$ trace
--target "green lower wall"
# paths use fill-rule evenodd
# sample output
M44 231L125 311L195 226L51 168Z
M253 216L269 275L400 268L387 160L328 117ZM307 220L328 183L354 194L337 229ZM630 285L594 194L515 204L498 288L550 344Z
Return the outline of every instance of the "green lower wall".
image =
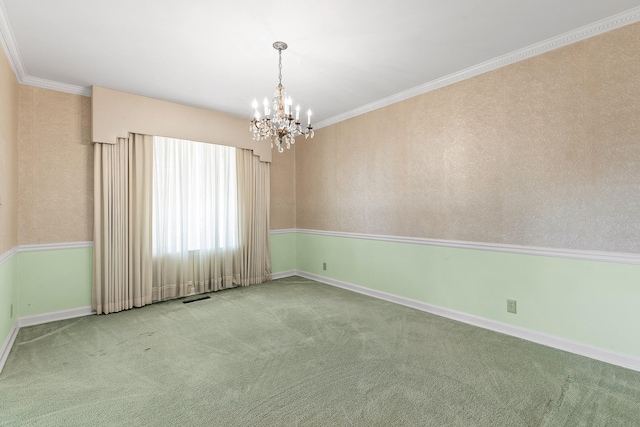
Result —
M5 301L11 294L14 302L14 317L16 312L19 317L35 315L89 306L91 305L93 251L90 247L79 249L69 249L36 251L19 253L0 267L0 299L3 305L0 309L4 310ZM277 272L294 270L296 266L296 233L271 235L272 259L272 271ZM6 326L4 317L0 322L0 339L5 329L9 331L13 322ZM8 286L4 283L18 283L15 287Z
M14 311L14 321L16 312L21 317L49 313L58 311L90 306L91 300L93 253L91 248L69 249L38 251L20 253L0 266L0 301L4 304L5 296L13 291ZM296 270L296 233L271 235L272 261L272 271L277 272ZM0 319L0 334L5 330L5 319ZM5 282L11 282L18 284L14 287L5 286ZM13 322L6 329L8 333ZM11 281L4 277L12 277Z
M18 288L18 315L21 317L41 314L89 306L91 306L93 249L89 248L69 249L27 252L18 254L17 266Z
M272 272L275 273L293 270L296 270L296 233L287 233L285 234L275 234L270 236L272 267Z
M640 323L640 266L633 265L440 247L298 233L296 237L297 269L303 271L431 304L624 354L640 357L640 342L632 333ZM517 299L518 314L506 313L506 299ZM322 270L322 262L327 262L327 271Z
M640 322L640 311L637 307L640 296L640 266L632 265L410 244L296 233L271 235L272 269L274 273L296 269L481 317L640 358L640 341L629 334ZM18 253L0 266L0 340L4 342L17 316L30 316L91 305L92 248ZM518 313L514 315L506 312L506 299L517 299ZM14 317L10 318L7 309L14 303ZM327 271L322 270L322 262L327 262Z
M13 255L11 258L0 265L0 348L7 338L14 324L18 314L17 305L18 298L17 295L17 255ZM11 315L11 307L13 304L13 315Z

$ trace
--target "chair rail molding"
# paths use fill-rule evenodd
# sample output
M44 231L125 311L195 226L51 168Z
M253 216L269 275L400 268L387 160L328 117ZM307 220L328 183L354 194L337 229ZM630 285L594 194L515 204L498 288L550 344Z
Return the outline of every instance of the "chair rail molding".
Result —
M552 257L561 258L640 265L640 254L596 251L556 248L551 248L505 244L477 242L408 237L384 235L379 235L304 229L295 229L296 233L315 235L369 240L400 243L466 249L509 253L516 254Z

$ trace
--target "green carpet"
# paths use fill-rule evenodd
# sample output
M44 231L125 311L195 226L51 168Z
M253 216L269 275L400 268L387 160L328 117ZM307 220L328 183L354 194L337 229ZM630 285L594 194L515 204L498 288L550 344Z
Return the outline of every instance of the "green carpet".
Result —
M176 300L116 314L78 318L21 329L0 379L0 425L223 426L343 425L382 426L405 425L434 426L561 426L640 425L640 377L639 373L297 277L292 277L254 286L218 292L206 300L185 304Z

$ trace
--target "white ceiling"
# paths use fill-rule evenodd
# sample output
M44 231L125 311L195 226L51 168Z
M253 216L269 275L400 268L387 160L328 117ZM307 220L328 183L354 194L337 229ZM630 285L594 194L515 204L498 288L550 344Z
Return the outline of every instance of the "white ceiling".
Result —
M268 0L220 1L188 0L0 0L0 27L10 59L26 83L79 91L94 85L247 117L251 116L251 99L271 97L277 83L277 52L271 46L276 39L287 42L290 48L283 52L283 84L296 103L314 111L314 123L327 124L427 90L447 76L468 76L586 36L640 20L640 0L377 0L334 0L289 2ZM488 66L466 70L491 60Z

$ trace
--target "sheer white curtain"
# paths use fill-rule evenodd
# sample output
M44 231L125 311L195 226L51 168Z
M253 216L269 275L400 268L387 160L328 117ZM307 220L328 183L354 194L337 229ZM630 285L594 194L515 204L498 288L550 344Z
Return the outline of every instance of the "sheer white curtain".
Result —
M240 259L238 255L238 215L236 153L236 148L154 136L153 166L153 301L237 286L240 282Z

